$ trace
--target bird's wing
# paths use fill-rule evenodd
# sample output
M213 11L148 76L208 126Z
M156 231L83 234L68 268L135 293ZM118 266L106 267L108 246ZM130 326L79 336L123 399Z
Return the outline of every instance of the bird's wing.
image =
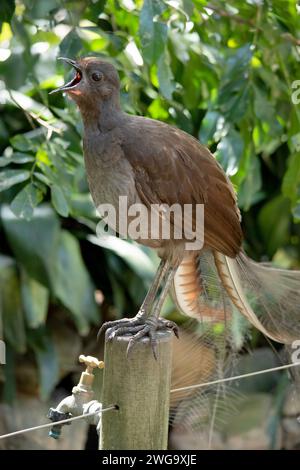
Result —
M136 190L143 204L149 206L153 204L166 204L170 206L175 203L184 204L204 204L204 211L205 245L233 258L240 250L242 239L242 233L240 225L240 214L237 206L235 194L231 184L221 167L209 150L188 134L161 122L145 118L133 117L128 121L124 130L125 137L122 144L125 156L131 164L135 175Z

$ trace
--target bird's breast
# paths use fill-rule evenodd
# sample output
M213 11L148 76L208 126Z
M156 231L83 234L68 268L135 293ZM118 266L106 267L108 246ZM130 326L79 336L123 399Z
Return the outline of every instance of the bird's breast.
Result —
M134 173L130 164L123 154L122 148L115 139L105 145L99 140L97 146L94 141L93 145L88 145L85 141L84 146L84 156L88 182L90 191L95 205L100 216L104 218L104 214L108 214L107 223L113 230L120 232L119 227L119 221L123 218L127 216L127 207L138 202L138 198L135 186ZM122 235L126 236L126 232Z

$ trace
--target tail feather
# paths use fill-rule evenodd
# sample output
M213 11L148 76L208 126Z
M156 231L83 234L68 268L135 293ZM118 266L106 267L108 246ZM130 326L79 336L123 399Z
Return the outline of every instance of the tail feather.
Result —
M198 311L197 299L201 291L201 287L200 280L197 275L195 264L195 257L186 257L182 262L179 267L176 274L174 281L173 290L173 297L179 309L191 317L197 317L197 309Z
M235 308L244 316L260 331L265 335L274 340L282 343L289 344L300 337L300 271L290 271L255 262L241 252L236 258L230 258L218 252L205 251L185 258L179 268L174 280L173 291L173 296L180 310L189 316L207 322L229 321Z
M222 281L224 272L220 269L220 258L223 258L223 266L227 265L227 272L231 282L227 293L230 294L230 289L234 289L235 293L242 299L242 304L241 313L245 315L251 323L263 333L272 339L281 343L290 344L300 337L300 271L280 269L261 263L255 262L241 252L235 259L231 259L225 256L215 253L215 258Z
M180 311L189 316L198 320L211 323L225 320L224 306L218 302L214 301L208 293L208 289L221 293L222 286L217 272L213 263L212 255L207 252L200 257L198 254L188 256L184 258L178 269L173 282L172 297Z
M289 349L293 341L300 338L300 272L283 270L252 261L241 252L234 260L218 252L204 250L199 253L186 257L181 264L175 276L173 288L173 296L180 310L187 315L199 320L200 324L190 323L191 331L184 325L183 340L174 346L174 355L171 412L171 423L175 430L190 434L196 442L195 448L217 448L220 434L223 435L234 413L238 412L243 402L243 396L233 383L221 380L241 373L238 364L238 354L242 349L252 324L265 335L275 340L286 344L285 349ZM197 383L213 382L217 380L219 383L191 390L181 388Z

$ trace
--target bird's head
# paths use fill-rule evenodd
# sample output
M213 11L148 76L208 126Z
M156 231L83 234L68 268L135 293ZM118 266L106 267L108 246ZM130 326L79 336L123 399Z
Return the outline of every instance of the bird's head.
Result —
M105 101L119 94L119 87L120 85L118 73L113 65L98 58L92 57L87 57L76 60L72 60L67 58L59 58L72 66L75 70L75 75L72 80L62 86L51 92L52 93L60 91L65 92L76 101L79 106L98 105L99 101Z

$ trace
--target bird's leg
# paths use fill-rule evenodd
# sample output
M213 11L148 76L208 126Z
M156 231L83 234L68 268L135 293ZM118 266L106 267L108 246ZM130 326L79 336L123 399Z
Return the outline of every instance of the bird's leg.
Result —
M140 308L136 316L132 318L124 318L119 320L111 321L104 323L98 333L98 337L109 328L111 329L109 339L113 338L115 334L120 335L128 333L135 333L142 329L145 323L145 318L149 315L156 296L162 282L169 268L169 261L161 260L154 279Z
M178 338L178 328L176 323L167 320L159 317L160 312L169 290L177 269L177 265L176 267L169 267L164 285L160 294L156 302L155 302L153 310L146 320L143 325L140 329L135 331L135 335L130 339L127 350L128 355L133 346L142 338L146 336L149 337L151 346L155 359L157 359L157 331L162 330L171 329Z
M161 261L154 279L144 300L142 304L136 317L143 319L149 315L150 313L158 291L163 281L163 280L167 273L169 268L169 262L162 259Z

